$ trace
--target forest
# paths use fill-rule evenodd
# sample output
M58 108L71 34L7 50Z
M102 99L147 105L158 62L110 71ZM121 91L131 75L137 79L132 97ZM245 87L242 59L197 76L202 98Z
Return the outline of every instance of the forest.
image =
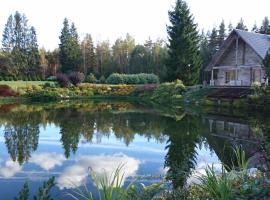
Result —
M75 24L64 18L62 25L62 30L59 36L59 47L52 50L47 50L38 46L38 34L35 27L29 25L26 15L17 11L9 16L5 25L2 37L2 47L0 51L0 80L23 80L30 81L54 79L58 73L70 74L72 72L82 72L86 78L90 74L93 81L105 80L110 75L114 73L127 74L133 74L144 73L157 75L162 82L180 79L187 85L192 85L203 82L208 76L202 71L210 61L211 58L220 47L228 35L234 28L239 29L252 31L257 33L270 34L270 25L268 17L264 18L258 27L256 23L251 29L248 29L242 18L235 26L230 23L228 25L222 20L218 26L214 26L211 30L199 30L198 25L194 22L193 17L185 3L181 1L175 8L175 10L169 11L169 17L171 24L167 26L168 38L160 38L153 41L150 37L142 44L137 43L132 34L127 33L124 39L120 37L112 42L108 40L94 42L90 33L85 34L84 37L80 38ZM180 15L177 10L185 13L187 20L185 20L186 24L176 24L176 20ZM190 34L184 33L180 31L181 29L188 30ZM183 40L189 36L189 40Z

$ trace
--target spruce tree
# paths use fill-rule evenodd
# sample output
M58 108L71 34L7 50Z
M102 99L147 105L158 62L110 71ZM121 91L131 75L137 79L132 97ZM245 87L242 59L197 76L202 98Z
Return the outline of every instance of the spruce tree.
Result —
M247 31L248 31L248 29L244 23L243 19L241 18L236 27L236 29Z
M82 66L83 72L84 70L85 75L87 74L96 72L97 63L95 50L92 38L90 34L86 34L86 35L81 44Z
M262 22L262 26L260 28L259 33L264 34L270 35L270 23L268 17L265 17Z
M232 23L230 22L228 26L228 31L230 34L233 30L234 29Z
M168 56L167 65L168 75L167 79L170 81L177 79L181 79L186 85L192 85L197 83L199 79L199 74L202 63L199 50L199 35L197 30L197 26L194 22L193 17L190 11L186 2L182 0L177 0L174 10L169 11L169 18L171 25L167 26L168 37L169 41L168 48Z
M28 59L29 73L33 76L39 74L40 74L40 57L38 48L36 32L34 27L32 26L30 29L29 33L29 37L28 54Z
M9 74L5 75L19 76L17 75L29 75L29 71L36 73L32 69L33 67L36 68L40 65L40 59L38 53L38 49L36 33L34 27L28 27L28 21L25 15L19 13L17 10L14 15L10 15L5 26L3 33L2 45L2 49L4 53L9 59L8 70L7 70Z
M61 70L64 72L78 71L79 69L80 64L81 60L81 53L77 31L75 26L73 22L70 28L69 26L69 22L65 17L63 24L63 28L61 32L60 39L59 50L60 48L59 57L59 58L61 66Z
M216 28L214 27L211 32L209 38L209 50L211 58L215 53L216 53L220 46L220 44L218 32Z
M223 44L223 43L226 37L226 30L224 21L223 19L219 27L218 34L218 42L217 40L219 47Z
M257 26L256 22L255 22L252 29L252 32L258 33L259 31L258 27Z

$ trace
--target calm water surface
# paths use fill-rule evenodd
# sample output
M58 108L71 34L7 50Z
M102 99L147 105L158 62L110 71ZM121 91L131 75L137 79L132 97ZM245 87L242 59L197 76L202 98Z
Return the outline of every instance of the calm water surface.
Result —
M65 194L85 185L95 192L95 188L89 176L89 168L100 174L112 172L119 164L124 164L125 176L125 184L135 180L140 183L149 184L161 181L165 178L171 183L173 187L182 186L187 182L193 181L192 174L200 173L207 164L214 164L218 169L220 161L231 165L232 161L232 152L231 147L236 144L243 143L248 155L252 156L255 152L256 134L263 130L258 122L239 117L219 115L215 112L204 114L185 110L172 111L144 106L128 102L106 101L102 102L65 102L42 104L9 104L0 106L0 200L9 200L16 196L26 181L30 184L31 195L35 195L42 182L55 175L56 181L56 187L52 190L53 198L58 199L71 199Z

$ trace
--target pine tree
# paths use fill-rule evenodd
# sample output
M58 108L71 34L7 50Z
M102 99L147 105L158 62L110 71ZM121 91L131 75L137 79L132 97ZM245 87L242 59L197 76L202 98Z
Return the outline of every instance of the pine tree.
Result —
M97 63L95 50L92 38L90 34L86 34L86 35L81 44L82 66L82 68L85 74L93 73L96 72Z
M30 71L34 73L36 72L32 70L33 66L36 70L39 67L40 61L38 50L36 31L35 31L34 27L28 27L28 21L25 15L19 13L17 10L14 15L10 15L5 26L3 33L2 45L2 49L4 53L9 59L8 70L7 70L9 74L5 75L19 76L17 75L29 75Z
M234 28L233 27L232 23L230 22L228 26L228 29L229 33L233 31Z
M218 43L219 48L223 43L226 37L226 30L224 21L223 19L219 27L218 34L218 42L217 40Z
M63 24L63 28L61 32L60 39L59 50L60 48L59 55L59 60L63 71L67 71L70 67L70 64L68 58L69 48L68 44L71 37L70 31L69 24L68 20L65 17ZM72 66L71 67L72 69Z
M39 66L40 68L40 56L38 48L36 33L35 28L33 27L30 28L29 36L28 55L28 59L29 73L33 76L41 73Z
M2 48L3 52L10 53L11 53L12 50L14 46L14 40L13 35L14 37L13 30L14 32L13 21L13 17L11 14L8 18L7 22L4 29L2 37Z
M259 31L258 27L257 26L256 22L255 22L252 29L252 32L258 33Z
M78 71L80 66L81 58L81 52L79 43L79 39L76 28L73 22L71 25L71 27L69 27L69 23L67 19L65 17L63 24L63 28L61 32L60 39L59 50L60 48L59 57L59 58L61 66L61 70L64 72Z
M244 23L243 19L241 18L236 27L236 29L248 31L248 29Z
M202 63L199 50L199 37L197 29L197 25L194 23L193 18L187 5L185 1L181 0L177 0L174 10L169 11L169 18L171 25L167 26L167 31L169 36L167 68L168 70L168 80L171 81L176 79L180 79L187 85L192 85L198 82L199 78L199 74Z
M216 53L219 48L220 44L218 32L216 28L214 27L211 32L209 38L209 47L210 55L211 57Z
M270 23L268 17L265 17L262 22L262 24L260 28L259 33L264 34L270 35Z

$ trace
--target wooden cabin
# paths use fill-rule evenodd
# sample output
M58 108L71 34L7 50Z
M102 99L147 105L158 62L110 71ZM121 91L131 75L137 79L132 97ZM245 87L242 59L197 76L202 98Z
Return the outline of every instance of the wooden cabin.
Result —
M209 82L210 86L251 86L254 82L258 82L261 84L268 84L268 79L266 76L264 68L262 62L266 55L270 47L270 36L262 34L235 29L234 29L225 41L217 52L213 57L210 63L205 70L211 73L211 78Z

